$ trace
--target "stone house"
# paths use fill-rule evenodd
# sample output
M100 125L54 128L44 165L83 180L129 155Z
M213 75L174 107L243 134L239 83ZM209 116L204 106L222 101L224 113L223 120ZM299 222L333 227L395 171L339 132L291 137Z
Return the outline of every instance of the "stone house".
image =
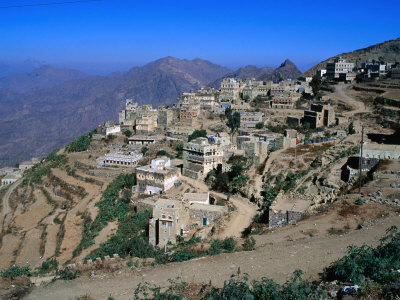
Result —
M15 182L22 177L22 173L20 172L14 172L9 174L8 174L2 178L1 182L2 186L6 186L11 184Z
M150 195L159 194L168 190L174 187L174 183L177 182L180 176L180 170L177 168L171 166L171 162L169 158L164 156L156 159L152 160L150 165L148 165L136 168L137 188L138 192Z
M336 124L335 112L333 108L328 104L329 105L315 104L311 104L311 106L310 110L306 111L304 111L303 124L305 123L309 123L310 124L310 128L316 128Z
M138 163L142 158L144 154L132 152L128 152L116 151L117 152L106 153L103 158L100 158L99 161L101 165L109 165L125 167L136 167Z
M371 143L369 144L365 144L363 148L363 157L371 159L371 158L380 159L400 159L400 145L382 144L377 144Z
M200 179L205 177L213 168L217 168L218 164L222 164L223 156L223 147L218 144L212 143L206 138L197 138L196 140L184 144L183 161L183 175L195 179Z
M263 118L264 114L261 112L242 112L240 115L240 124L241 128L249 129L251 128L252 129L256 128L257 123L263 123Z

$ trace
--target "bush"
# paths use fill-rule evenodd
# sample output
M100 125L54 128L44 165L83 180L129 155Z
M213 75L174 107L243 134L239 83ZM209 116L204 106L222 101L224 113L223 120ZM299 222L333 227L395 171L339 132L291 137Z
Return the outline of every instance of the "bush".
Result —
M82 136L70 143L65 147L66 151L71 152L80 152L85 151L90 148L89 147L92 140L91 136L90 134L86 134Z
M235 242L233 237L229 237L231 238L227 238L223 240L222 244L222 248L228 251L228 252L232 252L234 250L235 246Z
M364 203L362 199L360 198L359 198L355 201L356 205L363 205Z
M380 283L389 283L398 280L398 271L400 268L400 233L395 225L387 230L387 234L380 241L380 245L374 248L364 245L360 247L350 246L348 250L348 255L333 263L327 268L324 271L323 277L328 280L339 280L345 282L353 282L354 284L358 284L366 278L369 278Z
M256 124L256 128L259 129L265 128L264 127L264 123L263 122L259 122Z
M77 271L74 272L68 269L63 269L65 270L57 270L56 273L56 278L55 276L52 280L53 282L57 280L72 280L76 279L79 272Z
M242 246L243 246L243 250L246 251L251 251L255 249L256 241L253 237L249 237L251 238L247 238L244 242Z
M41 268L40 266L40 270L44 272L48 271L52 269L57 269L58 266L58 262L54 259L49 260L44 262L42 262Z
M191 250L189 249L185 249L174 252L169 258L169 261L172 262L180 262L189 260L197 257L198 255Z
M216 239L212 241L211 246L209 251L209 255L215 255L221 253L222 248L221 241L217 239Z
M202 137L206 137L206 130L195 130L192 134L188 136L188 142L189 142L196 139L197 138Z
M16 265L14 265L5 270L0 273L2 278L8 278L11 280L13 280L15 278L23 276L31 276L30 267L31 266L20 267Z

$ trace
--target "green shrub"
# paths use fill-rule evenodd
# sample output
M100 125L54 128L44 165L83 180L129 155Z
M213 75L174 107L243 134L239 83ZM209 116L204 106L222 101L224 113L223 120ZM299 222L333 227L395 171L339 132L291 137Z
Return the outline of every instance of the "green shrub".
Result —
M363 205L364 203L362 199L360 198L359 198L355 201L356 205Z
M80 152L88 150L90 146L92 139L90 134L85 134L70 143L65 147L66 151L71 152Z
M244 242L242 246L243 246L243 250L246 251L251 251L255 249L256 241L253 237L249 237L251 238L247 238Z
M20 267L16 265L14 265L5 270L0 273L2 278L8 278L11 280L13 280L15 278L23 276L31 276L30 267L31 266Z
M222 247L223 249L229 251L227 252L232 252L235 248L235 242L233 237L228 238L224 239L222 243Z
M184 249L175 252L169 257L169 261L172 262L180 262L185 261L198 257L198 255L189 249Z
M58 262L54 259L49 260L44 262L43 261L41 266L40 269L40 270L44 272L46 271L50 271L48 270L55 269L53 270L57 269L58 265Z
M400 233L395 225L387 230L387 234L380 240L380 244L375 248L364 245L360 247L350 246L348 250L348 254L341 259L333 263L324 270L324 278L328 280L334 280L336 279L345 282L352 282L357 284L366 278L369 278L380 283L388 283L398 280L398 271L400 268Z
M206 130L194 130L194 132L190 135L188 137L188 142L189 142L196 139L197 138L202 137L206 137L207 133L206 134Z
M79 272L77 271L74 272L68 269L63 269L65 270L57 270L56 273L56 277L52 279L53 282L57 280L72 280L76 279Z
M221 253L222 249L221 241L217 239L216 239L212 241L211 246L209 252L210 255L215 255Z

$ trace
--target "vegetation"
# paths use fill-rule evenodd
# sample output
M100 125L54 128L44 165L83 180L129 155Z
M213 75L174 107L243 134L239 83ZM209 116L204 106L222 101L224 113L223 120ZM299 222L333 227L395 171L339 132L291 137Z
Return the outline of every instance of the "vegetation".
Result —
M49 174L50 169L64 165L67 163L67 158L65 155L61 154L57 154L57 149L48 154L43 163L38 163L33 166L26 175L24 179L22 184L24 185L30 183L36 183L41 181L42 177Z
M125 221L129 221L128 217L131 213L131 208L128 203L130 202L126 200L126 193L122 193L123 197L119 197L120 191L123 189L131 189L134 184L135 186L136 177L134 172L129 174L122 174L112 181L104 192L99 202L95 203L99 210L97 216L93 222L84 215L80 216L85 220L83 233L81 241L77 248L73 252L73 256L78 255L82 249L84 249L94 244L94 239L103 228L111 221L118 220L119 222L119 231L121 227L121 224Z
M249 175L243 175L250 166L251 162L247 157L234 155L227 162L230 166L230 171L224 172L223 173L222 168L214 169L207 174L206 181L211 186L213 190L224 192L234 193L238 193L242 192L244 187L246 186L249 179Z
M149 150L149 148L145 146L141 148L141 152L143 155L147 155L146 154Z
M232 110L229 108L228 107L225 111L225 116L226 116L228 121L227 121L226 125L228 126L230 130L231 138L237 132L240 127L240 113L236 112L232 113Z
M254 280L250 282L247 274L241 275L239 268L237 274L231 276L228 282L225 282L222 288L213 287L211 281L208 285L203 285L198 295L198 299L206 300L231 299L235 300L244 299L262 300L266 299L273 300L290 300L295 299L299 300L314 299L321 299L327 296L326 292L318 289L314 283L302 279L302 272L298 270L294 272L292 278L282 285L276 283L272 280L267 278L262 278L259 280ZM187 292L186 294L188 283L180 281L170 281L170 285L164 290L160 287L155 285L151 285L147 283L139 285L136 289L134 294L136 299L188 299Z
M319 93L321 89L321 81L318 76L313 76L312 81L311 79L310 85L312 89L314 95L316 98Z
M14 265L12 266L5 270L0 273L2 278L7 278L11 281L16 278L18 277L25 276L31 276L30 266L20 267L16 265Z
M180 158L180 160L183 156L183 150L184 146L182 142L180 145L179 143L176 147L176 149L177 153L176 158Z
M256 128L259 129L263 129L264 127L264 123L263 122L259 122L256 124Z
M132 136L132 132L129 130L125 130L124 129L123 134L128 138Z
M380 244L375 248L365 245L360 247L350 246L348 250L348 255L333 263L327 268L324 271L324 278L328 280L340 280L344 282L353 282L354 284L358 284L367 278L371 279L379 283L390 283L398 280L398 271L400 268L400 234L397 227L393 226L387 230L387 234L380 240Z
M92 133L87 134L83 135L70 143L65 147L65 150L69 152L80 152L88 150L90 146L90 144L92 140Z
M251 251L255 249L256 241L253 237L252 237L245 239L245 240L242 246L244 251Z
M188 137L188 142L189 142L196 139L197 138L202 137L206 137L207 133L206 134L206 130L194 130L194 132L190 135Z

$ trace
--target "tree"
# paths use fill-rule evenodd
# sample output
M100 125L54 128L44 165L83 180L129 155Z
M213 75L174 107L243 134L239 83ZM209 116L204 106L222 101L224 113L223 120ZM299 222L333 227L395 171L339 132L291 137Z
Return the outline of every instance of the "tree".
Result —
M231 116L232 114L232 109L229 107L228 106L225 110L225 116L228 120Z
M240 175L238 176L233 178L233 179L229 186L229 192L234 193L240 192L246 186L249 179L249 176L247 175Z
M231 139L232 141L233 136L238 130L240 127L240 113L236 112L232 114L228 117L228 121L226 124L230 129Z
M132 136L132 132L130 130L126 130L123 132L125 136L129 138L130 137Z
M141 152L143 155L147 155L146 154L149 150L149 148L145 146L141 148Z
M206 130L202 129L204 130L195 130L190 136L189 134L188 141L189 142L196 139L197 138L202 137L206 137Z
M256 128L259 129L263 129L264 127L264 123L263 122L259 122L256 124Z
M312 81L311 79L310 85L313 91L314 96L318 96L317 95L319 92L321 88L321 79L317 76L313 76Z

